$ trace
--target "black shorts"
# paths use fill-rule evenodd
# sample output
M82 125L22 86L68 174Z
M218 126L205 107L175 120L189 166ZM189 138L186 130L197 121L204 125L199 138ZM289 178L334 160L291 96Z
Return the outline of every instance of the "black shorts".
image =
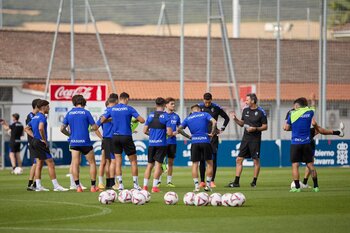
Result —
M105 159L111 159L112 147L112 138L103 138L102 142L102 146L101 147L103 151L104 149Z
M112 149L114 154L122 154L123 150L125 153L128 156L136 154L136 149L132 136L128 136L116 135L112 137Z
M177 145L175 144L168 144L167 147L167 153L166 153L169 159L170 158L174 158L176 157Z
M34 149L34 157L40 160L52 159L52 155L50 153L49 149L44 142L43 142L38 139L34 139L33 138L32 145Z
M31 163L34 164L36 163L35 158L36 158L35 154L35 152L36 154L35 149L32 144L33 144L33 142L29 143L31 142L28 142L28 151L29 149Z
M211 138L210 143L212 147L212 153L217 154L219 142L219 137L216 135L215 135Z
M154 163L156 161L160 163L163 163L165 157L167 152L167 146L149 146L148 149L148 163Z
M308 163L313 162L313 157L312 146L309 144L292 144L290 150L290 159L292 163L301 162L303 162Z
M240 145L238 157L248 158L259 159L260 157L260 148L261 142L259 141L241 141L241 145Z
M93 151L93 147L91 146L70 146L70 150L73 150L81 152L83 155L87 155L92 149Z
M10 152L17 153L15 152L20 152L20 148L21 144L20 142L11 142L9 143L10 151Z
M211 144L207 143L198 143L196 144L192 144L191 147L191 161L193 162L197 162L203 160L207 161L208 160L212 160L212 148Z

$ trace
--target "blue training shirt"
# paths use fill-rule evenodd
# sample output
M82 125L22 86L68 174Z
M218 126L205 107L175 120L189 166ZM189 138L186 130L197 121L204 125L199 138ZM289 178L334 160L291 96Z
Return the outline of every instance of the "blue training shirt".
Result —
M78 107L78 108L74 107L67 113L63 121L64 126L65 125L69 125L71 134L70 137L70 146L91 146L92 144L89 134L89 125L94 125L95 123L94 119L89 111L83 108Z
M210 143L210 139L208 135L208 124L210 123L211 119L213 119L211 115L205 112L194 112L183 121L181 125L184 128L188 127L192 135L192 144L205 143Z
M39 131L39 124L42 123L44 124L44 128L46 140L48 139L47 134L47 121L46 117L43 113L39 112L32 118L32 119L28 124L31 128L32 129L34 138L41 140L42 140L42 138Z
M113 126L112 122L106 122L102 124L101 121L101 119L99 119L96 123L99 127L101 126L103 131L103 135L102 133L103 138L112 138L113 134ZM107 107L107 109L103 112L106 113L108 108L109 108L111 107Z
M312 119L314 115L314 111L308 107L304 107L306 108L300 108L291 112L288 117L287 124L291 125L292 129L292 139L291 144L309 144L311 140L310 133L310 129L312 121Z
M149 146L165 146L167 145L167 141L166 136L167 127L171 127L170 121L168 117L165 113L166 112L157 111L156 112L152 112L148 117L145 123L146 126L149 126ZM156 121L158 117L159 121Z
M137 118L139 115L137 111L132 107L131 106L120 103L110 108L102 115L106 118L112 118L113 131L113 135L117 135L130 136L132 135L131 126L131 119L132 117Z
M171 127L174 133L177 129L177 125L178 127L181 123L179 115L174 112L169 114L170 113L165 112L165 114L169 119ZM170 137L168 136L167 140L167 144L176 144L176 136L172 136Z

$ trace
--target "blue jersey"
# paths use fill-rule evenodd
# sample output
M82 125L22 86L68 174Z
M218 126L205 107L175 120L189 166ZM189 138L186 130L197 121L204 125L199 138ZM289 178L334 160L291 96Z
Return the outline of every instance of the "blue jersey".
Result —
M63 121L64 126L65 125L69 125L71 134L70 137L70 146L90 146L92 145L89 134L89 125L94 125L95 123L94 119L89 111L83 108L79 108L74 108L69 111L65 117Z
M101 120L99 119L96 123L99 127L102 126L103 134L101 135L105 138L112 138L113 134L113 126L112 122L106 122L102 124L101 125ZM106 113L108 108L111 108L109 107L108 106L104 113Z
M308 107L304 107L306 108L300 108L296 110L292 111L288 118L287 123L291 126L292 130L292 139L291 144L309 144L311 140L310 133L310 129L312 121L312 119L314 115L314 111Z
M103 114L104 117L108 119L108 118L112 118L113 131L113 135L117 135L130 136L132 135L131 124L131 119L132 117L137 118L139 115L137 111L132 107L121 103L107 109L106 113Z
M148 117L145 123L145 125L149 127L149 146L166 146L167 144L166 135L167 127L171 127L171 125L169 119L165 113L166 112L159 111L155 111L157 112L152 112Z
M174 132L177 130L177 125L178 127L181 123L179 115L175 113L174 112L169 114L170 113L165 112L166 117L168 117L170 122L171 127ZM167 144L176 144L176 136L172 136L167 138Z
M211 115L205 112L194 112L183 121L181 125L184 128L188 127L192 135L192 144L205 143L210 143L210 139L208 135L208 124L210 123L211 119L213 119Z
M44 124L44 128L46 140L48 139L47 134L47 121L46 117L43 113L39 112L32 118L32 119L28 124L31 128L32 129L34 138L41 140L42 140L42 138L39 131L39 124L42 123Z

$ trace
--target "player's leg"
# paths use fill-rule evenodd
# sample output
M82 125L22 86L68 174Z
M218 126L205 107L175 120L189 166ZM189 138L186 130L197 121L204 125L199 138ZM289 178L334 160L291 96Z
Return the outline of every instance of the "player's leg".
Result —
M39 158L37 158L37 163L35 173L35 180L36 184L37 188L36 186L36 191L49 191L49 190L44 188L41 183L41 174L44 162L44 160Z
M144 175L143 188L144 190L148 190L148 184L151 174L152 168L153 170L154 164L156 162L152 161L154 162L148 162L147 166L146 167Z
M198 173L199 161L196 161L192 163L192 176L195 188L194 190L195 192L199 192L200 190L198 179Z
M108 189L112 188L115 184L115 179L116 173L115 175L116 167L116 162L115 155L113 154L111 154L111 160L109 168L109 183L106 188Z
M99 180L98 184L98 188L101 189L105 189L105 185L103 183L103 178L105 170L106 163L105 154L105 149L103 149L101 155L101 159L99 167L99 173L98 180Z
M19 150L18 152L15 153L16 159L18 166L18 167L22 167L22 161Z
M176 144L172 144L167 146L168 165L167 174L167 187L171 187L174 188L175 186L172 182L173 172L174 162L175 156L176 158L176 152L177 146Z
M89 170L90 178L91 182L91 186L90 191L92 192L96 192L100 190L96 187L96 172L97 174L96 168L96 164L94 152L92 146L91 149L85 156L89 164L90 169Z
M236 159L236 164L235 177L234 181L229 183L227 187L235 188L236 187L240 187L240 177L243 170L243 162L245 157L249 157L250 155L250 153L248 145L248 141L241 141L240 147L239 149L239 153Z
M303 154L302 145L294 144L292 144L290 148L290 160L292 164L292 177L295 184L295 188L291 188L290 192L300 192L299 171L299 163L303 161Z
M153 177L154 177L153 181L152 192L160 192L158 185L159 178L162 173L162 165L165 157L167 153L167 146L155 146L157 147L152 147L153 149L153 153L151 153L151 155L154 154L153 158L155 162L155 168Z
M213 160L206 160L207 167L206 168L206 186L204 190L207 191L207 192L213 190L211 189L211 185L213 174Z
M30 169L28 180L28 184L27 189L29 191L34 191L36 187L36 182L34 182L35 175L36 165L36 159L34 159L33 163Z
M13 152L12 148L11 151L9 154L10 161L11 163L12 171L11 173L13 174L16 167L16 161L15 152Z
M253 159L254 165L254 175L253 180L250 185L252 186L250 187L256 187L257 180L260 172L260 158L255 158Z
M139 190L141 189L138 182L138 168L136 152L136 147L131 136L126 136L128 137L123 137L123 149L128 156L131 166L131 170L133 182L133 185L134 189L138 189Z
M218 136L214 136L211 141L212 150L213 152L212 156L213 164L213 174L212 181L210 187L214 188L215 186L216 188L215 181L217 166L217 156L219 140Z
M54 189L54 191L68 191L69 189L64 188L58 183L55 170L55 164L53 160L51 155L49 153L46 160L45 161L46 165L47 164L49 175L53 185Z
M200 185L200 187L205 187L205 179L206 165L205 160L201 160L199 164L200 180L201 180Z
M76 187L77 192L82 192L83 190L80 184L79 175L80 157L81 156L80 154L81 152L77 150L72 149L71 152L72 159L71 160L71 166L70 164L71 169L70 174L71 172L74 182L74 187Z

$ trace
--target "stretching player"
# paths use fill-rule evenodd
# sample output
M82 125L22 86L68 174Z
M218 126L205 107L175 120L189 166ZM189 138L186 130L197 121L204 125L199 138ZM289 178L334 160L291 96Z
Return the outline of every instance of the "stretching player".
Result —
M72 171L75 182L77 188L77 192L84 192L80 185L79 176L80 156L81 154L85 155L90 167L90 173L91 185L90 192L96 192L100 190L96 186L96 165L92 143L90 139L89 132L89 125L93 131L96 131L98 128L91 114L88 110L84 109L86 105L86 99L81 95L74 95L72 100L74 107L66 115L63 121L63 125L61 127L61 132L66 135L70 137L70 147L72 155ZM67 128L69 125L70 132L68 132Z
M105 112L101 118L101 124L105 123L109 118L112 118L113 130L112 144L115 156L116 164L116 174L118 182L118 189L123 191L124 187L122 177L122 152L124 151L128 157L131 164L131 171L133 179L133 185L135 189L140 189L138 182L138 170L136 152L136 148L132 137L131 122L132 116L141 123L145 122L144 118L142 118L134 108L128 105L129 99L129 94L124 92L120 94L119 99L120 99L119 103L110 108Z
M167 152L167 141L166 137L174 136L170 122L170 120L167 115L164 111L165 104L165 100L159 96L155 101L156 105L156 111L151 113L148 117L143 130L146 135L149 135L148 160L148 163L145 171L144 178L143 189L148 191L148 183L153 167L155 167L153 183L152 192L160 192L158 185L159 178L162 172L162 168L161 167Z
M56 178L55 165L51 154L48 147L47 134L47 120L45 114L48 114L50 109L48 101L44 100L38 100L37 105L39 111L32 119L25 128L26 133L33 138L32 143L34 150L34 154L36 158L36 163L37 163L35 172L36 184L36 191L49 191L49 189L44 188L41 184L41 174L44 161L45 161L48 167L49 175L52 181L54 187L54 191L68 191L68 189L62 187L58 182Z

